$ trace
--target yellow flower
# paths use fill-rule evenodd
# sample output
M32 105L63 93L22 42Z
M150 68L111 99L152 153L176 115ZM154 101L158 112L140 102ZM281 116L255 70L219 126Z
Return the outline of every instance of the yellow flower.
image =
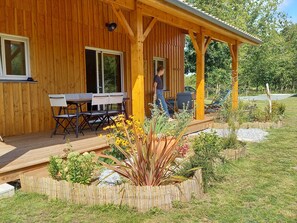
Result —
M125 116L123 114L121 114L117 116L119 117L117 118L123 119L121 118L125 118Z
M117 144L115 145L120 145L121 142L118 138L115 143Z
M119 127L123 127L122 123L116 123L116 127L121 128Z
M103 128L103 130L107 130L110 129L110 126L107 126Z

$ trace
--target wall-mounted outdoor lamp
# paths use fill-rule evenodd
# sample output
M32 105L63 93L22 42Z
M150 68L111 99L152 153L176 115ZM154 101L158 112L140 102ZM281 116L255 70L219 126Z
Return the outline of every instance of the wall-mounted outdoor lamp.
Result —
M113 32L117 27L117 24L113 22L111 23L106 23L106 26L109 32Z

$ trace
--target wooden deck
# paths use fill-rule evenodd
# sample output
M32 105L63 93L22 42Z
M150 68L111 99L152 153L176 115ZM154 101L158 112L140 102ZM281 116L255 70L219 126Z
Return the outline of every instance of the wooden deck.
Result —
M92 151L98 153L107 148L108 146L105 136L99 137L91 132L85 133L85 136L80 135L78 139L73 134L65 140L60 135L50 138L50 134L48 133L43 133L24 135L20 136L6 137L4 142L0 142L0 184L3 183L19 179L19 175L24 173L33 171L34 175L42 175L47 173L46 168L50 156L55 155L64 154L63 150L70 145L72 150L81 152ZM207 118L202 121L192 121L188 128L187 134L203 130L210 127L213 121L213 118ZM67 146L67 142L71 143Z
M105 137L99 137L92 133L86 133L85 136L80 135L76 140L73 134L65 140L59 135L50 138L50 134L48 133L41 133L9 137L5 138L5 142L0 142L0 184L6 182L18 179L20 174L46 166L50 156L55 155L64 154L63 150L68 146L71 145L71 149L80 152L93 151L98 152L108 147Z
M193 120L188 127L187 132L187 134L189 134L200 131L207 129L211 127L213 123L213 117L207 116L205 116L205 119L201 121L199 120Z

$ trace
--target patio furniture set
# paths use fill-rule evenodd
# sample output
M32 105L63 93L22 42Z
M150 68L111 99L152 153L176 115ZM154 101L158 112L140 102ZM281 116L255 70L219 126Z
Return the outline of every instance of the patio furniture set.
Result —
M97 94L89 93L79 93L77 94L50 94L49 97L52 110L52 116L56 123L55 128L50 137L57 134L59 127L63 129L64 139L68 133L69 135L71 128L75 133L76 137L78 137L79 133L84 134L83 131L87 127L93 131L97 131L98 129L106 124L114 123L114 117L120 114L124 114L127 119L126 105L126 101L130 99L125 96L125 93L101 93ZM192 92L181 92L177 94L176 99L170 99L166 100L170 114L173 115L175 111L180 111L186 107L186 108L190 110L194 109L194 103L193 98L195 94ZM228 91L223 98L220 98L220 104L216 102L206 107L206 111L213 107L212 105L220 107L223 102L229 97L231 91Z
M69 135L72 129L75 133L77 138L80 132L84 136L83 130L89 127L92 131L96 131L102 126L114 122L114 117L120 114L124 114L127 118L126 106L126 102L130 98L125 97L125 93L101 93L97 94L89 93L82 93L78 94L50 94L49 97L52 113L53 118L56 124L51 136L56 135L59 128L63 130L64 139L68 133Z

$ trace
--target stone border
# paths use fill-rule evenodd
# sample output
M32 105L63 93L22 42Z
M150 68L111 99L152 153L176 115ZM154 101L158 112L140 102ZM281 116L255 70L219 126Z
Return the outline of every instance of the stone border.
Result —
M189 202L193 197L200 198L203 196L203 191L202 170L200 169L195 172L194 177L179 184L159 186L151 187L153 186L135 186L127 184L116 186L106 186L102 187L83 185L75 183L71 183L64 181L57 181L50 178L42 178L34 176L21 175L20 179L21 181L22 190L26 192L32 192L46 195L51 199L59 199L77 204L94 205L114 204L115 205L126 205L132 208L136 208L137 210L142 212L149 211L151 208L156 207L164 210L168 210L172 208L172 202L175 201Z

